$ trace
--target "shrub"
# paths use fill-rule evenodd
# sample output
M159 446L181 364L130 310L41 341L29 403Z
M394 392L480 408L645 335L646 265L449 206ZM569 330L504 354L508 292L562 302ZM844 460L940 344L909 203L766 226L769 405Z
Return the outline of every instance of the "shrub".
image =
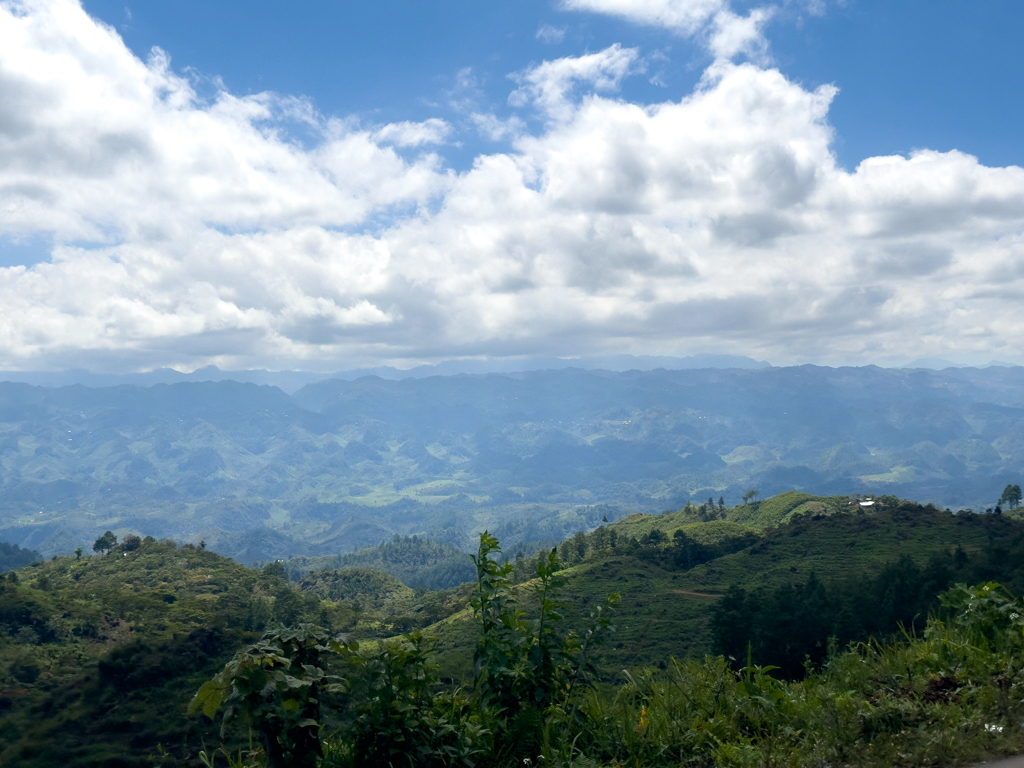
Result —
M366 650L306 625L294 630L274 630L237 657L198 692L192 706L211 716L224 703L226 724L237 715L262 738L262 751L249 753L254 765L338 768L399 766L511 765L672 767L838 765L878 766L963 764L1024 750L1024 606L998 584L958 585L942 595L943 617L932 616L920 636L908 631L898 642L863 642L840 649L833 638L819 668L808 663L802 679L786 680L775 667L756 665L749 650L745 664L736 670L724 656L669 661L664 668L625 672L619 686L594 687L593 651L609 628L606 605L594 613L592 626L580 635L564 628L558 599L560 562L554 550L538 561L536 580L516 588L511 583L512 565L500 562L498 541L485 533L473 559L478 578L471 604L478 630L473 691L443 687L432 659L434 641L416 632ZM519 607L524 596L536 601L537 613L531 618Z

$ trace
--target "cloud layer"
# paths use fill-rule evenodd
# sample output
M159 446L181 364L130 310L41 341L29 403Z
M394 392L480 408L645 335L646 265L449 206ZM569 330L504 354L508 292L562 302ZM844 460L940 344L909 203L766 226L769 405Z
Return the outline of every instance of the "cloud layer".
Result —
M767 42L761 30L774 14L774 6L755 7L744 17L733 12L729 0L563 0L563 9L573 11L585 11L613 16L638 24L665 28L682 37L702 37L711 53L718 59L731 59L740 54L756 59L763 59L767 49Z
M1024 331L1018 307L1024 274L1024 169L983 167L969 154L921 151L909 156L868 158L851 173L835 165L827 116L836 89L807 90L766 66L718 59L695 92L678 102L635 105L616 96L620 81L643 67L639 51L618 47L548 62L517 75L510 104L544 119L539 133L521 133L507 152L479 156L465 173L448 170L437 152L454 134L445 120L370 126L319 115L309 102L273 95L199 97L158 50L145 63L132 55L114 31L90 19L74 0L0 1L0 242L43 235L55 241L51 262L0 270L0 368L197 366L329 367L470 355L737 352L779 361L862 361L931 355L1018 359ZM730 11L720 2L576 0L571 6L661 19L693 35ZM728 58L752 38L741 30L728 38L723 21L719 46ZM311 139L295 141L297 124Z

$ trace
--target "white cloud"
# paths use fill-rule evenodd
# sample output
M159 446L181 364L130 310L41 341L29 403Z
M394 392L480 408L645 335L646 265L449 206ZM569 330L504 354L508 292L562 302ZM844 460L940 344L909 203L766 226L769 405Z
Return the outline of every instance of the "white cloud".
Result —
M709 48L717 59L732 59L742 53L753 59L763 59L767 51L767 42L762 33L763 26L774 14L774 8L754 8L745 16L740 16L728 10L722 10L715 15L709 37Z
M732 10L730 0L564 0L562 6L565 10L586 11L614 16L639 24L666 28L681 36L703 38L710 52L718 59L730 59L743 54L754 60L763 61L767 53L768 43L762 32L763 25L776 13L773 6L756 7L743 17ZM818 8L816 3L811 10Z
M556 44L561 42L564 38L566 29L562 28L557 28L549 24L544 24L539 27L535 36L539 40L548 44Z
M421 122L411 122L407 121L385 125L372 134L372 139L377 143L389 143L404 147L414 147L426 144L441 144L451 132L451 126L444 120L437 118L431 118Z
M157 50L146 65L132 55L112 29L93 23L73 0L35 0L0 6L0 179L5 192L0 222L6 232L51 231L64 238L104 240L114 231L123 236L143 230L171 233L198 222L228 227L280 226L306 220L341 226L359 221L373 209L398 203L421 202L440 190L431 157L411 165L367 134L334 122L323 125L324 141L313 154L277 136L280 121L316 121L306 103L267 94L241 98L222 91L213 104L201 104L187 82L171 73L166 55Z
M1018 360L1024 337L1018 299L1024 289L1024 169L985 167L966 153L921 151L909 157L868 158L851 173L835 165L827 117L836 88L808 91L771 68L718 60L693 94L678 102L636 105L614 95L620 81L640 66L637 52L619 47L549 62L519 74L515 102L536 105L549 120L538 133L471 111L474 126L513 141L512 151L478 156L469 170L454 174L434 154L407 161L389 145L421 146L453 137L441 120L364 130L349 120L323 118L307 103L266 94L243 98L224 93L204 104L158 53L147 63L134 58L112 30L94 23L71 0L35 0L17 5L0 2L0 237L52 235L57 243L52 262L0 270L0 368L194 366L215 360L223 366L326 367L468 355L731 351L787 362L962 355ZM309 149L287 140L287 125L298 119L320 135Z
M515 138L525 132L526 124L522 119L514 115L507 118L501 118L493 113L471 113L469 118L480 134L492 141L501 141Z
M637 67L638 50L633 48L622 48L619 44L615 44L599 52L576 57L567 57L545 62L524 72L514 75L513 79L522 85L509 96L509 103L514 106L523 106L532 103L551 118L562 119L571 114L573 109L568 98L572 89L579 84L588 85L598 91L613 91L618 89L622 79Z
M637 23L668 28L680 34L689 36L701 31L717 13L728 8L728 0L563 0L562 7L567 10L586 11L616 16Z

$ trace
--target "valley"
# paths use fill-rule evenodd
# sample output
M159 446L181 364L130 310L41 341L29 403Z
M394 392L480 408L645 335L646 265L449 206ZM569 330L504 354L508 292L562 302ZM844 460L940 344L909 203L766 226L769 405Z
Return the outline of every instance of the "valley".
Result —
M788 368L663 370L615 372L574 369L384 380L375 377L310 383L290 395L275 387L228 381L89 388L0 383L0 539L50 556L84 546L106 529L198 542L247 564L294 556L333 556L404 535L419 535L469 551L479 531L492 530L508 548L531 551L630 514L659 512L722 497L732 507L753 487L766 496L793 489L820 495L891 494L955 510L991 508L1005 484L1018 482L1024 466L1024 368L909 370L801 366Z

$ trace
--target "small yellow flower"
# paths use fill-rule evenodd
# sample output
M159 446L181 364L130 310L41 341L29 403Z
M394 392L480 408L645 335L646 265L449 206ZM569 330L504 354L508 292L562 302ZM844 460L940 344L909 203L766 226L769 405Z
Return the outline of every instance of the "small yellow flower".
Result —
M640 716L640 722L636 729L635 729L638 733L644 730L647 724L646 715L646 708L641 707Z

